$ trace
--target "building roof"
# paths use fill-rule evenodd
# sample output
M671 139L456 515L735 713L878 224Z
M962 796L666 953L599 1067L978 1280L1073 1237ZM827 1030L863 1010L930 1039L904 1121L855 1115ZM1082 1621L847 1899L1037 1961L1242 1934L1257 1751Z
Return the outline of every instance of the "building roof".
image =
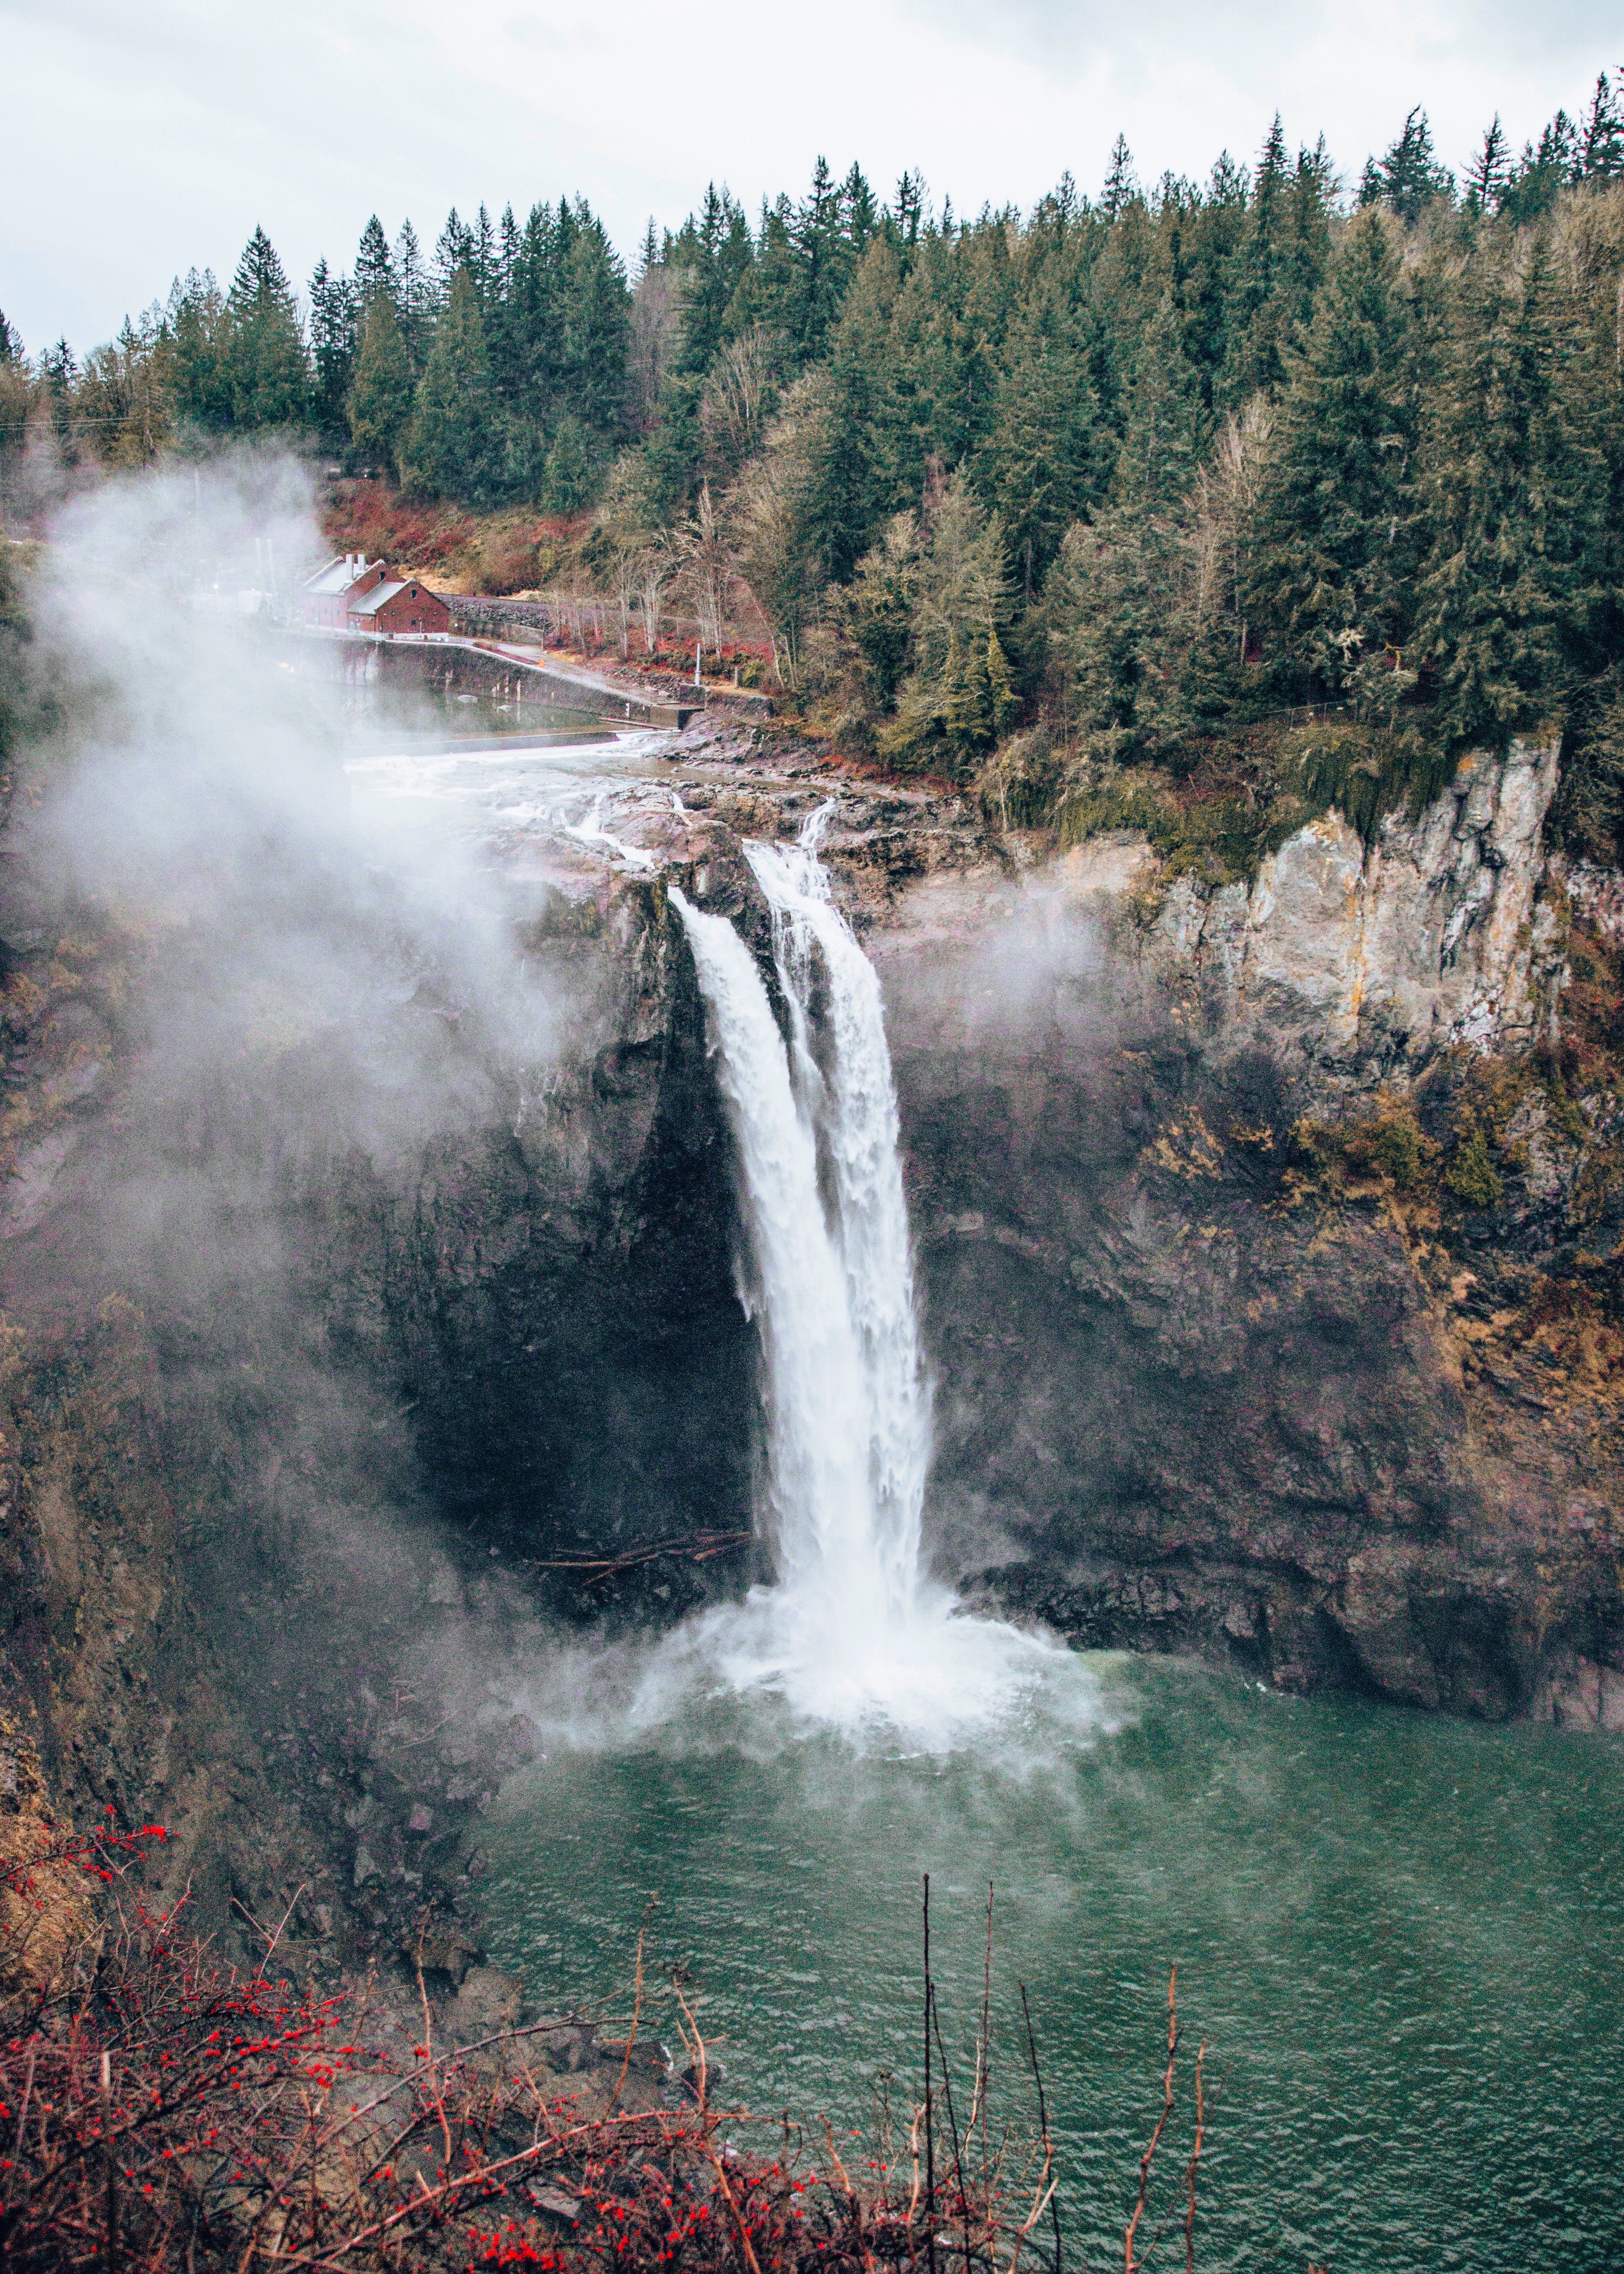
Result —
M383 583L351 604L348 612L352 615L363 615L374 613L390 599L407 589L405 581L400 580Z
M356 579L349 558L337 555L306 578L302 589L314 597L337 596L346 591Z

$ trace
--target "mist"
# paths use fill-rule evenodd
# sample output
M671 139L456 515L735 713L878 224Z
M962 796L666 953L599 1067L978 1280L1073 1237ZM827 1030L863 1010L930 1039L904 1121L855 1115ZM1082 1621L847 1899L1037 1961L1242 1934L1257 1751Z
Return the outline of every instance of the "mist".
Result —
M545 1530L546 1462L530 1442L508 1461L492 1405L552 1400L561 1435L578 1427L556 1365L523 1378L524 1298L509 1294L493 1327L484 1282L530 1246L527 1177L545 1163L553 1198L589 1200L595 1168L563 1118L603 1037L602 960L572 950L548 968L545 936L554 889L533 865L492 859L478 819L351 790L339 674L313 671L258 607L264 564L274 558L282 585L324 552L300 468L249 458L105 486L62 509L30 592L32 693L51 727L20 759L0 898L11 1025L26 1086L13 1094L5 1127L5 1311L25 1335L78 1334L112 1301L134 1307L158 1356L163 1473L177 1505L192 1591L214 1607L247 1690L351 1670L350 1700L429 1606L459 1622L465 1599L445 1548L490 1565L494 1553L445 1502L484 1459L482 1513L505 1518L508 1545ZM440 1654L440 1674L465 1684L470 1637L500 1623L485 1580L485 1609ZM270 1631L250 1642L242 1605L261 1606Z

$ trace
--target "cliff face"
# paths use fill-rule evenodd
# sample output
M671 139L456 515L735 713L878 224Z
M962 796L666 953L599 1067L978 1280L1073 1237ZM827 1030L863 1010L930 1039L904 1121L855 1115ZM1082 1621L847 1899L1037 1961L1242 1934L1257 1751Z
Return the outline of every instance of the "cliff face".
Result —
M1578 1106L1527 1055L1558 1032L1572 881L1541 845L1556 751L1517 747L1502 761L1478 757L1418 820L1390 817L1368 848L1335 814L1298 832L1248 886L1161 881L1149 848L1126 837L1093 842L1011 881L986 873L916 885L897 895L872 943L886 976L939 1392L936 1493L944 1565L962 1583L1096 1643L1215 1649L1292 1688L1351 1683L1408 1702L1495 1715L1530 1711L1624 1727L1624 1613L1619 1586L1620 1427L1613 1255L1620 1243L1616 1107L1601 1090ZM1492 1137L1498 1198L1470 1205L1447 1182L1466 1126ZM1314 1150L1314 1118L1379 1133L1351 1169ZM1382 1166L1380 1131L1399 1129L1400 1152Z
M562 1617L671 1613L748 1572L753 1345L732 1286L732 1184L692 971L663 887L560 847L508 882L515 979L546 1010L545 1050L520 1051L431 970L390 979L355 1034L313 1015L300 968L285 983L257 963L237 998L227 937L195 922L127 931L92 911L11 905L5 997L4 1339L0 1344L0 1849L49 1810L167 1823L169 1893L190 1882L199 1922L230 1941L303 1879L295 1958L395 1951L430 1901L455 1978L476 1947L461 1928L471 1823L518 1742L477 1695L438 1739L444 1675L472 1628L499 1638L535 1595ZM734 837L688 824L686 883L701 903L740 914L746 875ZM673 1551L622 1581L548 1571L559 1558L667 1542ZM732 1541L697 1565L680 1550L702 1529ZM362 1049L389 1079L369 1086Z
M1498 1050L1524 1046L1550 1027L1563 975L1561 912L1547 893L1543 828L1557 782L1558 745L1515 744L1503 760L1478 753L1463 763L1453 785L1416 819L1388 814L1368 847L1335 810L1304 828L1262 863L1255 882L1209 889L1185 875L1157 894L1154 915L1142 903L1154 885L1154 857L1131 840L1095 840L1068 856L1071 890L1082 898L1097 893L1108 914L1138 886L1142 937L1131 943L1119 925L1118 945L1177 1001L1199 1003L1206 1027L1222 1045L1261 1047L1329 1093L1410 1077L1453 1044Z

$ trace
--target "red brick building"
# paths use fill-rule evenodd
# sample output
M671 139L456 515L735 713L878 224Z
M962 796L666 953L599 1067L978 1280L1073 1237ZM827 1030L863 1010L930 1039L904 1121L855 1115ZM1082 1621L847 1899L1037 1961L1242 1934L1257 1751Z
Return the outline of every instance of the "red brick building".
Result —
M297 604L303 619L307 622L341 630L347 628L347 611L351 599L362 596L383 582L388 572L381 561L368 564L363 553L335 557L305 579L300 589Z
M450 612L445 602L414 578L393 577L382 560L369 563L362 553L335 557L309 576L300 589L297 606L304 621L325 628L387 636L445 633L450 630Z
M347 606L347 628L385 636L412 636L449 632L451 621L450 610L445 602L414 578L381 582L359 594L350 593Z

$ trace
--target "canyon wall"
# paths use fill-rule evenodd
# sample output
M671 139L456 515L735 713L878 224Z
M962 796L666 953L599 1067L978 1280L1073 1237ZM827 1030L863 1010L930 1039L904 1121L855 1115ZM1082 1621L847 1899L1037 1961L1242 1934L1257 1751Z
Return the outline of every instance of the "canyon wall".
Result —
M1496 1716L1530 1712L1624 1728L1624 1632L1618 1562L1620 1464L1613 1256L1621 1236L1618 1109L1605 1092L1576 1103L1530 1071L1530 1047L1557 1034L1572 897L1565 868L1542 845L1557 751L1515 746L1504 759L1476 757L1425 814L1390 816L1367 847L1335 812L1297 833L1244 885L1166 877L1144 843L1119 835L1001 878L991 869L904 883L883 907L870 942L887 983L939 1401L934 1506L942 1568L971 1593L1040 1615L1082 1641L1217 1651L1292 1689L1347 1683L1404 1701ZM1412 1177L1325 1171L1315 1126L1394 1126L1422 1162ZM1467 1205L1444 1180L1464 1105L1500 1112L1494 1204Z

